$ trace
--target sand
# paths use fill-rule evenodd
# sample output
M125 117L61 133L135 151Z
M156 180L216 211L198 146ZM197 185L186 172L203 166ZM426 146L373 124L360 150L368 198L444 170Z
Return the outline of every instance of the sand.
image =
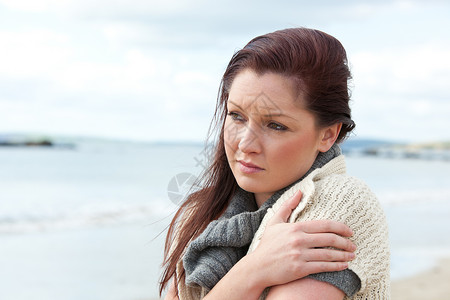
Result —
M434 268L414 276L407 278L405 278L392 282L392 300L401 300L405 299L412 300L418 299L435 300L443 300L450 299L450 258L447 258L440 261Z

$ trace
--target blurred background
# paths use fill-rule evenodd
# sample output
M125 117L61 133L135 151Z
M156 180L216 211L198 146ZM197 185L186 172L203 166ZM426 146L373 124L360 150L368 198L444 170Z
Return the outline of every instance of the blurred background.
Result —
M450 80L450 2L434 0L326 1L206 1L0 0L0 299L12 300L29 299L158 299L157 284L162 258L164 231L191 176L197 175L206 164L204 141L214 109L220 78L232 54L255 36L283 28L303 26L322 30L338 38L346 48L352 72L352 111L357 127L354 135L343 145L349 173L365 180L378 196L385 209L390 227L392 251L392 280L396 283L394 299L399 299L419 284L412 280L425 271L428 279L434 274L448 282L450 275L444 271L450 251L450 93L448 87ZM450 292L438 288L436 279L431 287L439 292L435 299L444 299ZM417 291L407 299L424 299Z

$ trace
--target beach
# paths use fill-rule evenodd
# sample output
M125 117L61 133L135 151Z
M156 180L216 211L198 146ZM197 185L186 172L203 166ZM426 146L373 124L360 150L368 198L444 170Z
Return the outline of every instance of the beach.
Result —
M392 281L392 300L417 300L421 299L434 300L443 300L450 299L450 257L440 260L435 266L428 270L420 273L414 276Z
M184 187L170 184L175 179L185 178L185 174L198 174L205 161L202 145L159 145L90 143L73 149L0 149L0 275L0 299L5 300L43 299L48 300L145 300L158 299L158 281L161 271L165 229L178 206L173 195L184 194ZM389 227L391 254L392 299L450 299L447 284L450 280L450 169L450 162L351 156L346 159L349 174L364 180L377 195L385 211Z

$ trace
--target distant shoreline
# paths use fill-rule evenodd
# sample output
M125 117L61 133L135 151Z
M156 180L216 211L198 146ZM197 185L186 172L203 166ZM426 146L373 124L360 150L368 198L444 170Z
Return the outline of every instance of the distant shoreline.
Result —
M12 147L10 148L32 147L61 148L72 149L76 147L77 146L73 143L56 143L48 139L43 139L45 140L27 140L5 141L0 141L0 147Z
M43 140L41 141L22 141L18 142L14 141L0 141L0 146L7 147L29 147L33 146L50 147L54 146L54 144L49 140Z
M393 145L381 146L362 148L344 148L343 151L345 155L352 156L370 156L383 158L400 159L412 159L427 160L450 161L450 148L440 147L422 147L411 144L412 145Z
M348 156L368 156L393 159L412 159L427 160L450 161L450 142L418 143L398 143L380 140L351 138L344 142L341 146L343 153ZM83 137L53 137L34 135L9 134L5 135L0 135L0 148L21 148L25 147L36 148L55 148L74 149L83 144L103 144L108 147L115 145L140 144L152 146L201 146L205 147L205 143L185 141L147 141L119 140L95 138Z
M42 148L40 147L49 148L58 148L73 149L77 146L76 145L72 143L55 143L48 140L43 140L45 141L24 141L16 142L0 141L0 147L11 148L33 148L37 147Z

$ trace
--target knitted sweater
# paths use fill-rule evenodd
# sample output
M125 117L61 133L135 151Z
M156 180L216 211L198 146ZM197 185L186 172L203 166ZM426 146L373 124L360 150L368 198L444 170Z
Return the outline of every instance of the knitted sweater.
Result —
M365 184L359 180L345 174L345 162L343 156L338 156L323 167L312 172L303 180L293 186L283 194L273 206L269 208L249 248L249 252L254 251L261 239L268 221L286 200L293 196L298 189L302 191L303 197L299 205L292 213L288 222L298 222L310 220L327 219L339 221L348 225L353 231L353 235L350 239L357 247L355 259L349 263L349 268L358 275L361 281L361 289L352 297L343 299L390 299L390 259L387 223L382 209L375 196Z
M292 186L303 179L314 170L322 167L333 159L341 154L339 146L335 144L327 152L319 153L310 169L296 182L275 192L261 207L257 207L253 194L238 188L225 211L218 220L212 221L202 233L188 245L182 259L178 264L177 273L184 269L186 274L179 282L178 288L181 300L200 299L208 291L246 254L256 232L268 209ZM348 295L353 295L360 287L360 281L357 275L351 270L338 271L340 272L311 274L310 277L333 284L343 291ZM189 219L186 215L183 222L184 226L189 226ZM173 240L176 244L177 238Z
M351 227L354 233L352 239L358 248L356 252L357 258L350 263L351 273L355 272L361 280L361 287L358 293L351 298L345 299L389 299L389 247L387 237L387 227L383 212L375 197L363 183L345 175L345 164L343 156L338 156L307 175L304 179L281 191L272 210L268 211L255 235L249 251L253 251L259 243L268 220L284 201L293 195L296 190L301 189L304 196L299 206L293 213L290 222L314 219L334 219L345 223ZM209 290L197 285L189 285L182 279L178 283L179 298L183 300L194 300L203 298ZM327 273L313 274L309 277L332 283L337 279L348 280L346 276L335 275L335 272L330 272L327 279ZM177 265L177 273L184 271L183 260L180 260ZM323 205L325 211L315 211ZM365 230L366 226L370 229L374 228L375 230ZM342 286L349 285L347 281ZM333 198L333 202L326 200ZM376 271L380 267L383 271ZM375 242L370 240L375 237ZM311 211L313 215L307 215ZM373 260L374 256L379 260ZM330 187L333 190L327 191ZM373 292L368 292L371 288Z

